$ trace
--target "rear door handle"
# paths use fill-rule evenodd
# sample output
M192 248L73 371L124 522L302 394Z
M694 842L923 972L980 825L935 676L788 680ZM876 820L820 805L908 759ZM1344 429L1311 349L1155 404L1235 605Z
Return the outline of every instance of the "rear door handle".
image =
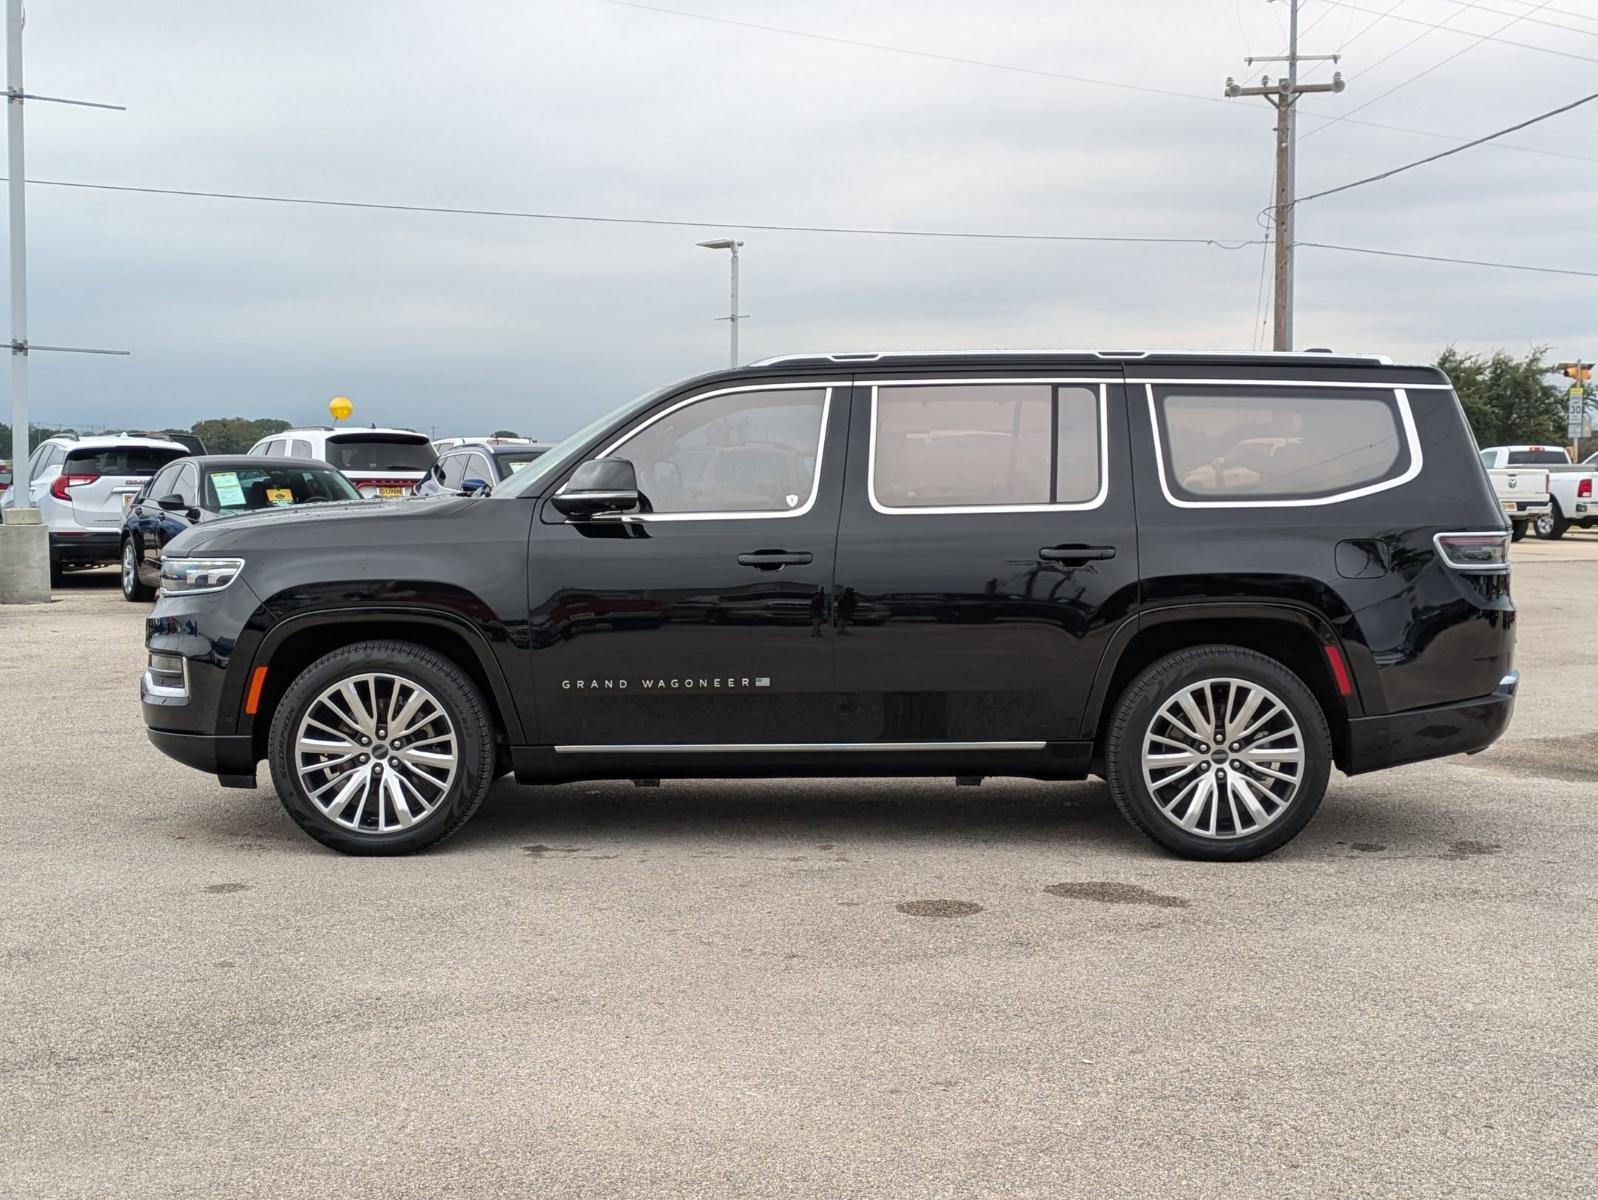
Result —
M788 565L808 565L814 560L811 552L791 552L779 550L761 550L756 552L740 553L737 557L737 563L762 570L776 570Z
M1116 548L1107 546L1056 546L1039 549L1039 558L1044 561L1071 562L1094 560L1106 560L1116 557Z

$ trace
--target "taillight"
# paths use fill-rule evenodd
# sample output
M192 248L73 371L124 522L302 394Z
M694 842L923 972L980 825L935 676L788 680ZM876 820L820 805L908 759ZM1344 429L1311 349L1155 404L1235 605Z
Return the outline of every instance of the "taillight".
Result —
M63 501L70 500L68 489L78 485L93 482L98 479L99 475L83 474L62 474L53 481L50 488L50 494L54 497Z
M1593 494L1593 481L1590 476L1581 480L1578 485L1577 498L1590 498Z
M1505 532L1484 533L1462 532L1458 533L1438 533L1433 540L1439 554L1447 566L1460 571L1507 571L1509 534Z
M358 490L385 488L399 488L409 492L418 481L410 478L396 479L383 478L385 479L363 479L355 482Z

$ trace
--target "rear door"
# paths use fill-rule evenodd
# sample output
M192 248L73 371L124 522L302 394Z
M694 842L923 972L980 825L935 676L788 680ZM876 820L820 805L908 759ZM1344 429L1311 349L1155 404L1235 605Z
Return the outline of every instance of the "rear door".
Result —
M157 470L186 453L182 448L124 445L68 450L62 473L78 481L68 484L75 520L80 527L87 529L119 530L134 498Z
M905 374L861 381L854 398L844 509L838 540L834 616L842 739L851 742L911 744L1052 742L1079 739L1090 688L1112 632L1137 611L1138 555L1122 374L1098 368L1009 377Z

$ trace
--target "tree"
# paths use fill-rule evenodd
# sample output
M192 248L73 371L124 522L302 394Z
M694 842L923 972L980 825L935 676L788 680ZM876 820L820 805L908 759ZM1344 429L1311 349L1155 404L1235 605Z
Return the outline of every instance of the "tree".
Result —
M215 454L244 454L260 439L290 428L290 422L274 418L251 419L240 417L206 419L195 422L190 431L203 441L208 452Z
M36 448L43 441L64 432L74 432L69 430L37 425L29 423L29 447ZM12 457L13 449L12 426L0 422L0 458L9 461Z
M1479 446L1548 442L1564 445L1566 404L1562 389L1548 380L1552 368L1545 358L1547 347L1533 346L1524 359L1516 359L1501 349L1490 356L1462 353L1451 345L1438 357L1436 365L1450 377Z
M505 430L497 430L491 436L495 438L516 438L521 436L513 431Z

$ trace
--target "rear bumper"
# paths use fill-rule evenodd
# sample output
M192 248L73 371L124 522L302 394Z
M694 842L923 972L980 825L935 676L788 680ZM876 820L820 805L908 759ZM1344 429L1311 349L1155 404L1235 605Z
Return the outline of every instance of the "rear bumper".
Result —
M1491 695L1454 704L1350 720L1346 761L1338 764L1346 774L1352 775L1413 762L1482 751L1499 738L1511 720L1519 677L1518 671L1509 671Z
M1545 515L1551 511L1551 500L1545 499L1538 501L1503 501L1502 505L1505 515L1512 519L1534 518L1540 516Z
M251 736L245 735L211 735L179 732L147 728L147 735L154 746L169 757L185 765L217 777L223 786L251 788L256 787L256 767Z
M63 533L52 531L49 536L51 560L58 563L100 563L117 561L120 555L120 531L103 532Z

